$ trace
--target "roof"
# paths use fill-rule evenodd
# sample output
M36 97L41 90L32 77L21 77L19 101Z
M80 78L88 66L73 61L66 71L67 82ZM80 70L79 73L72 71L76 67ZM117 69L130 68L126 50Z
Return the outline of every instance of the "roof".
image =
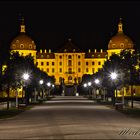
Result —
M106 58L107 56L107 52L86 52L85 54L85 58Z
M67 44L64 44L64 45L61 49L56 52L59 53L67 53L65 52L70 53L76 53L81 52L79 53L84 52L78 48L72 41L71 39L67 39L69 40L65 43Z
M21 33L16 37L15 37L11 43L10 49L13 50L36 50L36 46L33 40L27 35L23 33Z
M43 52L44 53L37 52L37 59L55 59L55 54L53 53L45 52L47 53Z

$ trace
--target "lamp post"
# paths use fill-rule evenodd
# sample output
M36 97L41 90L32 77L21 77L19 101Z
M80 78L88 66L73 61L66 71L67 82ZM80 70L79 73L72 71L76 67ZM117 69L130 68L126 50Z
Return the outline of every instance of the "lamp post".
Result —
M51 83L49 82L47 83L48 89L48 96L50 96L50 91Z
M115 90L116 92L116 99L117 101L117 88L115 84L116 79L118 78L118 74L115 72L111 72L110 75L110 77L113 82L114 87L113 100L113 105L115 105L115 101L116 103L115 98Z
M100 82L100 80L99 79L95 79L94 82L96 85L97 86L99 86ZM96 91L97 93L97 88Z
M24 81L25 93L25 102L27 106L27 98L26 87L26 83L28 80L30 76L28 73L24 73L22 76L22 77Z
M42 79L39 81L40 86L41 84L41 89L42 95L41 93L42 97L43 99L43 88L42 90L43 87L42 86L44 82Z
M89 98L91 94L91 91L90 93L91 90L90 91L91 87L92 83L91 82L87 82L89 83L87 84L88 86Z

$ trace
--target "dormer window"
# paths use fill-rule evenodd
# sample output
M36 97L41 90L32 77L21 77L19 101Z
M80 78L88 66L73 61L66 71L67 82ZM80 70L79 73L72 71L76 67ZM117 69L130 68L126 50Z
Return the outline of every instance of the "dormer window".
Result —
M24 48L24 44L20 44L20 48L23 49Z
M29 44L29 48L32 49L32 44Z

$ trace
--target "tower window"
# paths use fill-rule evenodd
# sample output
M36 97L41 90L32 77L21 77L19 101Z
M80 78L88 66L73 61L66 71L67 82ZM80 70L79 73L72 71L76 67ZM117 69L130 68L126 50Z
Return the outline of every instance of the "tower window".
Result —
M24 44L20 44L20 48L23 49L24 48Z
M32 49L32 44L29 44L29 48Z
M88 62L86 62L86 65L88 65Z

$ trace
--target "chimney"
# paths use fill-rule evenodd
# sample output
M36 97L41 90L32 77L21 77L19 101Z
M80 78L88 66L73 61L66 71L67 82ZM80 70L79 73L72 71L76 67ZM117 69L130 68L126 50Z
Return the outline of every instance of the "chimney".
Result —
M94 52L96 53L97 51L95 48Z
M40 53L42 53L42 49L40 49Z
M89 48L88 52L90 53L91 51Z
M46 51L47 53L46 48L44 52L46 53Z
M101 52L102 54L103 50L102 48L100 52Z

